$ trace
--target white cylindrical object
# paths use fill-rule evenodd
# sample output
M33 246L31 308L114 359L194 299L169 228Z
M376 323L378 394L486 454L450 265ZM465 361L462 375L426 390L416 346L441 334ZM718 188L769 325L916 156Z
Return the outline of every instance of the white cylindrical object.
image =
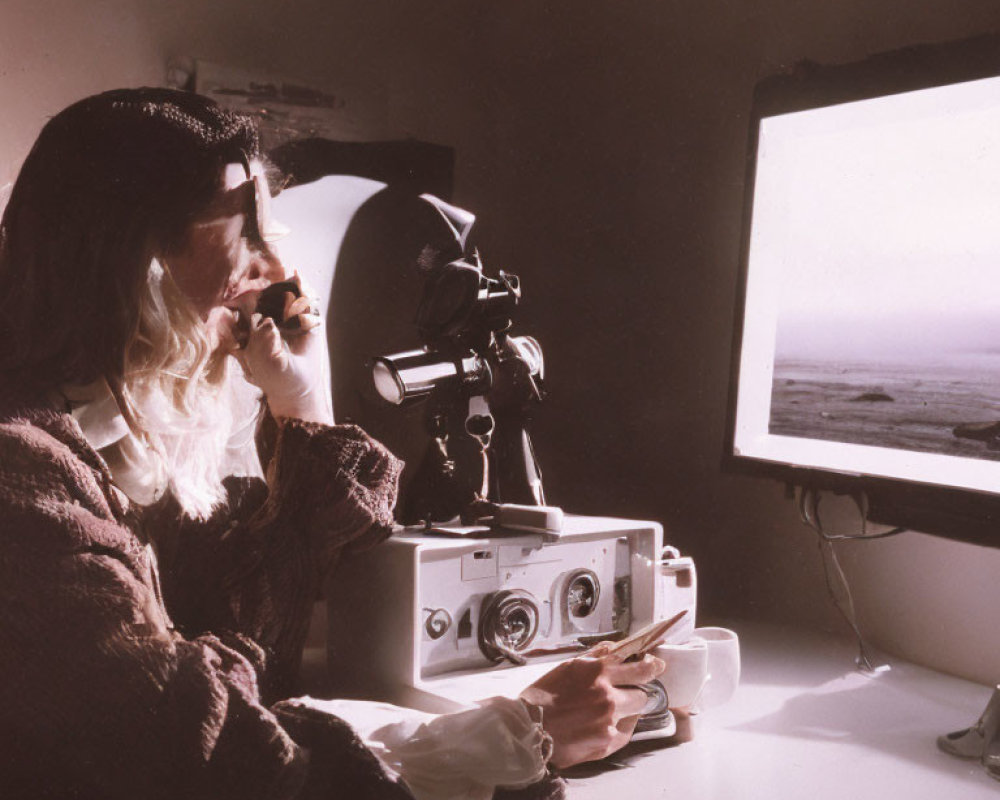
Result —
M669 708L686 709L691 707L699 698L708 677L708 647L705 639L695 638L683 644L665 644L653 649L653 655L663 660L666 666L664 672L657 678L667 691Z
M708 677L697 705L706 709L724 704L732 697L738 687L741 669L739 639L734 631L719 627L695 628L694 637L704 640L707 646L708 666Z

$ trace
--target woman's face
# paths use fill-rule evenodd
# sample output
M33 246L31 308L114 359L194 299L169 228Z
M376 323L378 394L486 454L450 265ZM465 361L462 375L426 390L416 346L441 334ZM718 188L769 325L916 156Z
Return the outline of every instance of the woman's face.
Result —
M264 204L265 214L269 203L259 195L267 189L260 162L250 162L250 176L242 163L228 164L224 169L220 190L209 206L189 228L179 249L164 259L174 282L221 342L232 344L232 328L235 323L237 310L249 317L254 311L259 293L272 283L287 278L283 265L264 239L268 223L259 210Z

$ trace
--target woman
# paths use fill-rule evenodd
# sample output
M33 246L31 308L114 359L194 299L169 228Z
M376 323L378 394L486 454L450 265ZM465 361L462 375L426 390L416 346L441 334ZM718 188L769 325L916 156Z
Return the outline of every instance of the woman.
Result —
M0 746L0 780L5 796L56 797L408 797L407 787L340 720L307 713L296 704L263 705L288 696L298 666L310 610L325 577L345 553L376 544L390 533L399 461L355 426L335 425L329 402L325 340L305 302L290 302L284 312L299 323L293 332L254 312L260 293L289 276L267 243L281 231L267 216L267 188L253 123L194 94L154 89L114 91L79 101L48 122L22 168L0 225ZM548 757L558 767L605 755L626 742L645 695L613 686L643 683L663 669L655 659L628 665L594 657L565 663L535 684L530 703L512 700L505 710L533 730L537 758L517 785L542 777ZM253 436L262 393L267 413L260 443Z

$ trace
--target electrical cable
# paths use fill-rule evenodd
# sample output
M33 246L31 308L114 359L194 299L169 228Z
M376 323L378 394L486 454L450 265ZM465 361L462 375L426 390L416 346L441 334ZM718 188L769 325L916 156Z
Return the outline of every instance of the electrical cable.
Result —
M888 665L875 666L868 647L856 621L856 614L853 599L847 579L831 541L818 539L818 546L820 550L824 568L824 574L827 590L833 601L835 606L852 630L858 643L859 652L855 659L855 663L863 672L874 673L885 670ZM837 598L831 577L830 565L831 561L846 595L847 605L846 610Z
M897 535L910 530L904 527L894 527L889 530L875 533L868 533L868 514L870 506L867 493L863 491L849 495L858 507L861 519L861 532L854 534L831 534L826 531L819 516L819 507L821 496L819 490L804 487L800 487L798 501L799 513L803 522L811 528L822 538L827 541L862 540L879 539Z
M881 672L890 669L888 664L875 665L856 619L856 612L850 585L834 547L834 542L849 540L872 540L885 538L907 532L907 528L897 527L879 533L868 533L867 521L869 504L866 492L851 495L861 515L861 534L831 534L826 531L819 513L820 493L816 489L799 487L798 508L801 520L817 534L827 590L836 608L852 630L858 642L859 653L855 660L856 665L863 671L870 673ZM831 564L836 573L846 599L846 606L838 599L831 573Z

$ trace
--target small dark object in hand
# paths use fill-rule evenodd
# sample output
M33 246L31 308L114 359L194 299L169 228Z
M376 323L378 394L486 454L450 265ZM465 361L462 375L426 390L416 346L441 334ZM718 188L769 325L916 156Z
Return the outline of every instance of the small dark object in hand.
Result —
M302 291L297 282L289 280L274 283L267 287L260 295L256 309L258 313L273 319L280 329L296 330L303 326L299 314L286 315L290 302L302 297Z

